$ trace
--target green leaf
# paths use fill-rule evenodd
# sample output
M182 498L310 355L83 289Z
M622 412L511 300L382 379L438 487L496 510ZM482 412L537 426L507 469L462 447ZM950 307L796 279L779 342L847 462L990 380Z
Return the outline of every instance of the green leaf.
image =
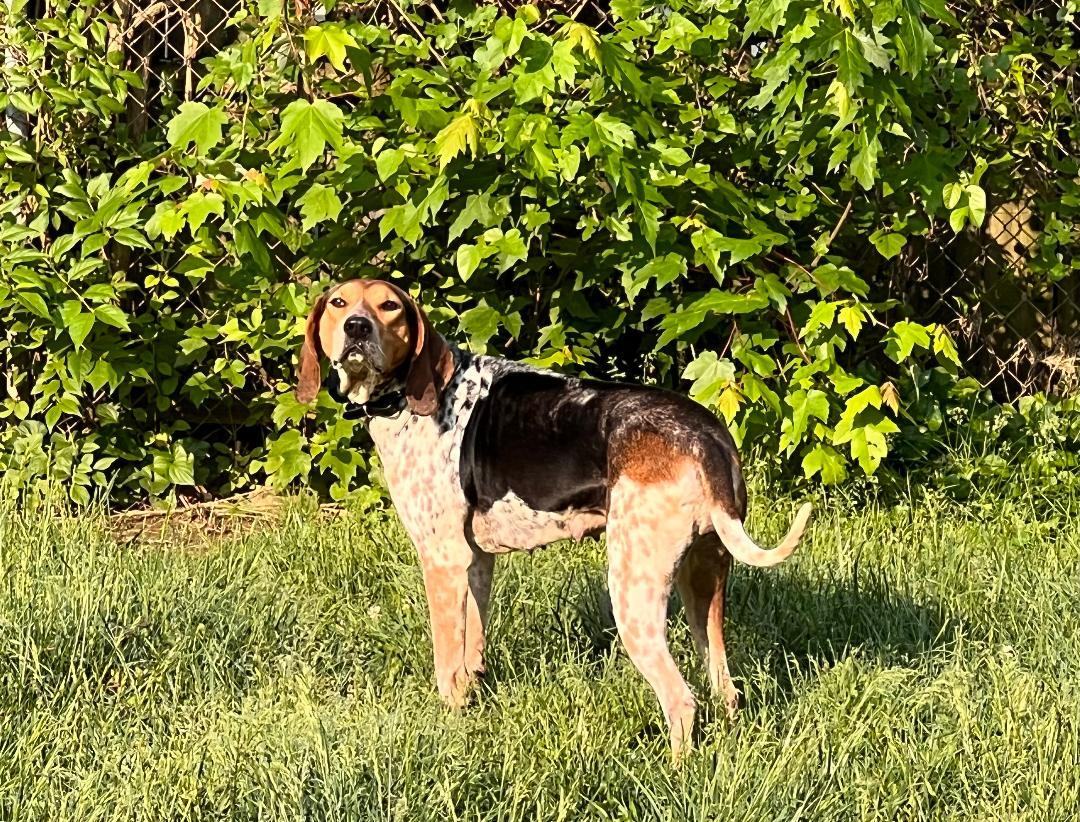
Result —
M650 281L655 280L657 289L662 289L686 274L687 268L685 259L681 254L670 253L660 257L654 258L632 274L628 273L623 276L622 284L628 298L632 303L641 291Z
M186 147L194 142L197 154L203 155L220 142L222 135L222 128L228 121L228 116L221 110L196 101L188 101L181 104L177 113L169 122L167 133L167 140L172 147Z
M197 191L190 194L180 209L186 218L193 235L211 213L224 217L225 212L223 196L216 192L207 192Z
M453 120L435 136L435 148L441 167L445 167L449 162L468 148L474 156L478 150L479 132L479 127L476 119L472 113L466 111Z
M506 270L512 265L528 258L528 248L522 237L519 229L515 228L507 232L498 240L494 244L494 248L499 256L499 269L500 273Z
M768 305L768 299L759 294L738 294L714 289L704 296L692 303L688 310L695 313L744 314L759 310Z
M195 485L194 466L194 455L186 453L182 447L178 445L174 448L173 458L168 466L167 475L170 482L175 485Z
M782 433L781 442L781 448L796 444L802 440L807 430L810 419L815 418L827 424L829 413L828 396L823 392L816 389L811 389L807 391L797 390L788 394L785 401L792 410L792 416L783 420L781 428Z
M736 380L734 364L729 360L719 358L716 352L710 350L703 352L685 368L682 377L694 381L690 389L690 396L697 402L708 405L712 403L719 393Z
M650 104L653 98L652 87L643 80L641 71L631 53L623 45L609 40L601 40L600 45L600 62L603 73L607 75L612 84L631 99L646 105Z
M870 36L863 33L857 33L856 36L861 46L863 55L870 64L887 72L890 67L889 55L878 41Z
M856 423L856 418L864 411L869 408L880 409L883 401L880 389L877 385L869 385L858 393L848 398L834 431L834 441L843 442Z
M899 18L900 22L899 36L895 40L897 47L899 64L902 72L914 77L926 68L928 50L933 47L933 37L921 20L922 8L920 0L902 0Z
M946 4L945 0L921 0L921 6L931 16L938 20L956 28L960 25L958 20L948 8Z
M871 234L870 239L872 243L881 255L886 259L890 259L898 255L906 243L906 239L902 234L890 232L885 232L880 230Z
M380 220L379 228L380 232L380 239L385 239L393 232L409 243L417 243L422 236L422 230L420 224L420 212L410 200L386 211Z
M881 460L888 454L888 445L884 434L878 427L871 425L866 425L853 430L845 441L849 442L852 456L858 461L860 466L867 475L872 475L880 465Z
M863 325L866 315L863 308L857 303L852 303L842 307L839 311L838 318L842 325L846 328L852 339L857 339Z
M557 161L560 175L567 183L576 179L580 168L581 152L576 146L571 146L560 152L556 152Z
M985 218L986 204L986 197L984 189L977 185L967 185L966 190L968 197L968 203L967 205L972 225L976 228L980 227L983 223Z
M742 396L734 384L724 387L714 404L716 408L723 416L729 425L733 424L740 408L742 403Z
M831 328L834 324L838 303L830 301L819 301L812 307L810 315L799 336L811 339L815 337L815 331Z
M457 270L463 281L467 281L475 271L485 257L484 250L478 242L477 244L464 244L459 247L456 254L456 258Z
M842 482L847 476L846 460L842 455L830 446L818 443L809 451L805 455L802 461L804 476L809 479L820 473L822 482L827 485L833 485Z
M269 249L266 244L253 228L250 222L240 222L234 226L234 243L237 255L249 255L255 263L258 270L264 273L270 273L273 269L273 263Z
M560 31L559 36L564 39L574 48L578 48L586 55L595 60L599 60L599 39L595 30L584 24L569 20Z
M174 203L166 201L158 204L154 213L147 222L146 229L148 236L153 239L161 236L170 241L183 227L186 221L184 213Z
M17 292L14 297L26 308L38 316L47 320L50 316L49 310L43 298L40 294L32 292Z
M697 230L691 237L692 244L699 253L699 257L721 283L727 266L720 266L720 255L724 253L730 254L730 264L736 264L763 252L763 244L759 238L745 239L725 237L717 231L708 227Z
M57 402L57 406L63 414L72 415L76 415L80 413L80 407L77 397L65 393Z
M302 99L294 101L287 106L281 116L281 134L269 145L272 151L284 149L287 155L295 157L305 171L325 150L328 144L336 150L341 150L344 115L336 105L322 98L312 102Z
M376 159L376 169L381 181L387 181L397 171L404 159L406 153L401 149L386 149L379 153Z
M479 305L461 314L460 319L460 326L474 345L484 345L499 331L501 317L500 313L495 309L485 305Z
M933 332L933 344L934 352L948 362L955 365L960 365L960 357L953 341L946 328L940 324L935 324Z
M66 319L66 327L68 334L75 346L76 350L81 349L86 338L92 329L95 321L95 315L92 313L79 313Z
M877 160L880 149L880 143L877 137L867 140L864 134L860 133L858 142L862 146L851 163L851 172L865 190L873 190L876 181Z
M950 214L949 220L950 226L955 233L959 234L964 228L969 215L969 208L965 206L953 210Z
M773 414L780 417L783 413L783 408L779 396L762 380L750 373L742 375L742 388L745 396L752 402L763 400Z
M491 206L489 195L485 193L468 195L465 207L461 210L449 229L449 238L451 242L458 238L466 229L476 223L486 228L494 225L494 212Z
M832 101L836 108L838 118L843 121L847 119L851 111L852 105L851 93L843 83L838 79L833 78L827 90L827 95Z
M752 0L746 5L748 18L746 28L746 34L754 33L760 31L767 31L774 35L784 21L791 0Z
M113 235L113 240L121 245L130 248L134 248L153 249L142 232L137 229L131 227L127 227L118 230Z
M656 54L661 54L671 48L684 52L689 52L693 44L702 34L701 29L693 22L677 12L672 12L668 18L666 27L661 31L654 50Z
M660 148L660 156L666 164L677 167L683 166L691 161L691 157L684 148L677 146L673 147Z
M99 359L90 373L86 376L86 380L95 391L99 391L107 383L116 382L118 376L116 371L108 361L104 359ZM103 410L103 406L99 405L95 408L95 412L98 418L107 421L108 409Z
M90 504L90 495L88 490L84 485L74 484L70 486L69 493L71 499L79 505L86 506Z
M5 142L0 149L10 162L21 163L30 163L34 162L34 157L16 142Z
M345 69L346 47L357 47L357 42L352 35L339 25L334 23L323 23L308 28L304 35L305 47L308 58L313 62L325 55L333 67L340 71Z
M929 349L930 341L929 329L925 326L911 321L904 320L895 324L886 336L886 354L895 361L899 363L907 359L912 353L915 347Z
M127 316L124 311L115 305L107 304L103 304L95 307L94 314L98 319L107 324L125 331L130 331Z
M52 430L62 414L61 408L57 405L53 405L46 411L45 418L45 422L48 429Z
M845 87L852 97L856 96L862 84L862 78L870 72L870 67L865 57L860 42L851 31L845 29L837 36L836 45L836 62L837 78Z
M963 193L963 188L957 183L948 183L943 186L942 193L943 203L947 209L954 209L959 203Z
M642 201L637 204L638 225L651 250L655 252L656 239L659 231L659 219L662 214L661 208L647 201Z
M594 123L597 135L603 143L615 147L627 147L635 145L635 138L633 130L629 125L608 112L604 111L595 118Z
M303 230L307 231L320 222L337 219L342 209L342 203L337 194L333 189L325 185L317 183L312 185L298 201L303 219L302 226Z
M276 399L276 404L271 414L272 423L279 428L284 428L290 424L294 425L300 422L306 415L310 405L302 403L297 399L294 391L288 391L279 395Z
M275 486L282 487L299 477L307 476L311 467L311 458L306 448L306 444L299 430L291 429L269 441L267 450L266 471L270 475Z

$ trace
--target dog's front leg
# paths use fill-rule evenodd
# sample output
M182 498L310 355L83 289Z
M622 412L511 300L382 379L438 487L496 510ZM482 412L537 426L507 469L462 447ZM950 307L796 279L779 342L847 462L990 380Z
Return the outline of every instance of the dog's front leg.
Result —
M478 674L483 671L484 629L494 561L494 556L474 549L466 543L439 546L433 550L421 550L421 559L431 621L436 681L441 698L452 708L461 708L467 700L470 687Z

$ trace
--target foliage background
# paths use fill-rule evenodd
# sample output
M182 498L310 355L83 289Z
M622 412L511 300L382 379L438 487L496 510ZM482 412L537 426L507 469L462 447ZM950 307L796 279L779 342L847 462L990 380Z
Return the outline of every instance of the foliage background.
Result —
M81 503L103 484L119 499L222 494L260 483L305 479L336 497L377 478L354 424L339 419L323 397L313 422L289 391L307 304L332 279L379 274L408 284L446 335L472 347L565 370L687 388L779 468L827 484L926 463L962 426L976 462L945 475L960 488L980 471L1011 471L997 445L1037 445L1047 472L1075 478L1078 425L1073 401L1001 407L959 370L955 344L944 326L920 321L916 300L889 288L894 265L944 232L978 232L997 194L1031 184L1042 231L1028 268L1049 281L1076 272L1078 188L1076 91L1077 3L803 0L613 1L609 23L595 30L542 4L504 12L498 6L452 3L440 14L405 3L397 26L358 22L344 8L329 21L265 0L232 19L233 42L205 61L196 100L169 99L167 128L133 129L130 108L143 80L125 64L109 14L91 0L59 0L44 19L30 19L24 0L4 0L0 108L27 127L0 134L0 368L0 467L20 486L59 477Z

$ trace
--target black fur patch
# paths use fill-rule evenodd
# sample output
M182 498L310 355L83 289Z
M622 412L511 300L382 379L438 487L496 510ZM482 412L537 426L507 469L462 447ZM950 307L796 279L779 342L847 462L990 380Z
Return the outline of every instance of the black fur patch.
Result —
M608 491L619 448L638 432L652 432L671 444L674 451L694 456L701 464L715 498L730 514L742 516L745 506L745 491L734 486L731 465L739 458L727 427L706 409L681 395L655 388L577 379L525 369L511 370L497 376L486 397L478 401L465 432L461 455L461 477L467 500L483 512L511 492L536 511L564 511L571 508L607 510Z

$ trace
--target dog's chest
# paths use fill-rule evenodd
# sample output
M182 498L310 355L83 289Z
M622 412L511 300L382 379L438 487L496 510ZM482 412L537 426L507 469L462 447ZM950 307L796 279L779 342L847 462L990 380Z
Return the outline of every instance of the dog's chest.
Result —
M603 513L589 510L538 511L510 491L485 511L473 510L466 497L461 474L465 434L478 403L486 398L493 383L508 371L522 370L521 366L497 358L477 357L463 361L446 389L438 412L432 418L403 414L395 418L373 418L369 428L383 466L383 472L395 506L405 526L420 550L429 553L443 545L464 540L467 530L473 542L482 549L494 552L531 548L565 538L579 538L604 526Z
M393 418L376 418L371 421L369 429L382 463L384 476L392 499L405 527L420 548L462 538L468 508L460 478L461 451L465 429L477 400L489 385L474 360L458 369L444 392L444 398L436 415L423 417L405 413Z

